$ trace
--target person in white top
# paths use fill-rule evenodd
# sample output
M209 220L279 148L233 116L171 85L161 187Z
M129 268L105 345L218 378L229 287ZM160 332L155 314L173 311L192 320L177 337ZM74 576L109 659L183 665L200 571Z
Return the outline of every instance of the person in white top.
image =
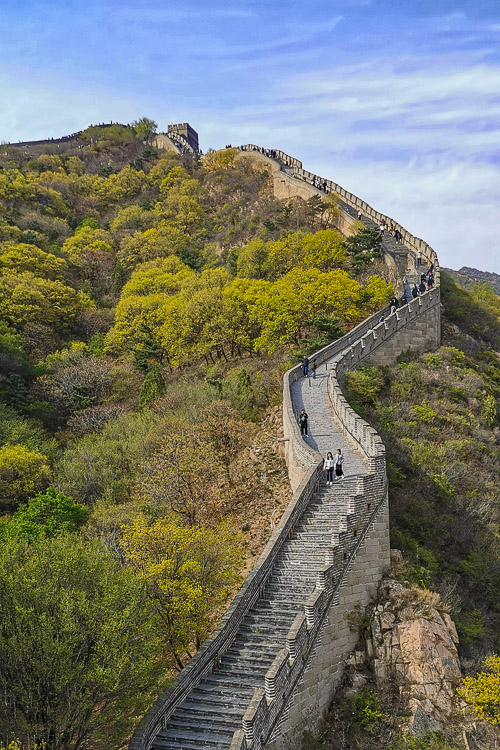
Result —
M329 485L333 484L333 474L335 463L334 457L331 452L328 452L326 458L324 459L324 463L323 468L325 472L326 476L326 484Z

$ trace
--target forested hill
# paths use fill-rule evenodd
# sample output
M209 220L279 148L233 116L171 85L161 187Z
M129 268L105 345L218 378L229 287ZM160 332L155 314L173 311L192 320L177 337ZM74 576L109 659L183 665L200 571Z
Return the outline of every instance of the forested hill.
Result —
M51 148L0 147L0 498L2 513L0 679L3 701L0 708L0 736L44 740L50 748L117 747L175 670L182 667L213 627L246 568L262 548L288 497L285 467L276 450L282 371L384 305L392 293L380 255L380 235L363 227L350 239L337 232L338 207L334 198L282 201L274 199L271 175L230 149L201 156L156 151L138 124L85 130L77 140Z

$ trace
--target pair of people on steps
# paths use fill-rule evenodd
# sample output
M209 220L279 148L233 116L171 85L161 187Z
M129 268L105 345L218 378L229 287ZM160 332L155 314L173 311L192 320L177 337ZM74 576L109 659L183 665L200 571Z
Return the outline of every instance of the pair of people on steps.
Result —
M329 485L333 484L334 480L334 472L337 479L340 479L344 477L343 468L344 457L341 449L338 449L335 458L330 451L324 460L324 466L323 466L326 476L326 484Z

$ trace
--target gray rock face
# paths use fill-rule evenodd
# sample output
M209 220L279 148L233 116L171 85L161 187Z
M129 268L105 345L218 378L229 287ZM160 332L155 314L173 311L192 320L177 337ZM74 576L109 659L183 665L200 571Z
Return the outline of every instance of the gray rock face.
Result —
M418 601L418 592L395 580L384 580L379 587L385 602L374 607L372 613L373 619L368 638L366 651L377 682L381 686L387 679L397 677L401 693L407 698L410 710L409 729L416 735L445 728L455 707L456 688L460 682L461 674L457 650L458 638L455 626L449 615L440 613L433 604L438 604L438 595L430 595L430 602L423 597L423 601Z

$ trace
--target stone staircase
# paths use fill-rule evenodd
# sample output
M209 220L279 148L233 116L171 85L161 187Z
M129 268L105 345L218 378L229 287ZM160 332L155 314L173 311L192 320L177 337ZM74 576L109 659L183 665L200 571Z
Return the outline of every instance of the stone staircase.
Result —
M316 574L325 562L325 552L332 544L332 535L342 530L342 521L346 516L352 489L350 480L341 480L331 486L321 486L293 530L293 534L283 545L265 585L262 596L246 616L231 646L226 652L218 669L207 675L169 719L166 730L158 734L152 746L154 750L223 750L230 747L235 731L241 729L243 716L256 689L263 686L265 676L279 651L285 647L286 637L297 614L304 612L306 602L316 586Z

